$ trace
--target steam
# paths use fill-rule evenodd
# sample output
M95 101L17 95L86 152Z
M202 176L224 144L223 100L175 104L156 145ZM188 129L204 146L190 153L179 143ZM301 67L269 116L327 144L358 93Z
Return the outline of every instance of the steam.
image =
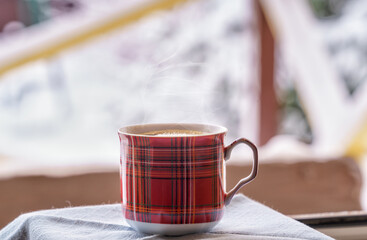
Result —
M151 77L146 80L143 84L141 95L143 106L144 117L141 123L160 122L168 122L185 123L189 122L206 123L210 122L208 115L210 112L210 100L215 94L208 84L203 79L191 73L197 69L203 70L208 66L204 63L196 63L192 62L182 63L177 63L176 57L180 55L178 50L164 60L152 67L151 73Z

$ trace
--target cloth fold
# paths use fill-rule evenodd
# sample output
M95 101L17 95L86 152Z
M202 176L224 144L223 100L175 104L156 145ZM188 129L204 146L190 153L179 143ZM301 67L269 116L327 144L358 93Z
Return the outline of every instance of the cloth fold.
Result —
M87 239L170 239L249 239L262 239L266 240L281 239L287 240L296 239L313 239L318 240L331 238L305 225L242 195L236 195L230 204L226 207L224 216L220 223L207 233L201 233L175 237L171 237L155 235L148 235L136 232L126 222L122 216L121 205L117 204L77 207L37 211L21 215L6 226L0 232L0 239L4 240L11 239L35 239L39 240L78 239L82 240Z

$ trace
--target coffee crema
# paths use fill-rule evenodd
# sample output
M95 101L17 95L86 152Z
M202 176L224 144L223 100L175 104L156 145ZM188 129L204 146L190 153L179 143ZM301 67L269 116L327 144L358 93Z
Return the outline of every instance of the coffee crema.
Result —
M142 135L157 136L191 136L202 135L207 134L207 132L191 130L181 129L165 129L163 130L158 130L141 133Z

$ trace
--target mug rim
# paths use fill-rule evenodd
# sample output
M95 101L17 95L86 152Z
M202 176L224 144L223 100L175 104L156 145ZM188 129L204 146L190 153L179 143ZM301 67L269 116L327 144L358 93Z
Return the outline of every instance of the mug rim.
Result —
M150 123L146 124L139 124L129 125L122 127L118 129L118 133L121 134L129 136L133 136L155 138L166 138L189 137L201 137L210 136L227 133L228 129L225 127L218 125L213 124L195 123ZM192 128L189 130L206 131L203 129L214 129L212 130L214 131L208 133L197 135L191 134L193 135L178 136L180 135L169 135L165 136L159 135L161 136L155 135L148 135L140 133L133 133L129 132L128 133L129 129L147 128L162 128L164 129L159 129L151 130L149 131L154 131L168 129L166 128L170 126L175 126L183 129L187 129ZM147 132L147 130L146 130L142 132ZM216 130L215 132L214 130L215 128Z

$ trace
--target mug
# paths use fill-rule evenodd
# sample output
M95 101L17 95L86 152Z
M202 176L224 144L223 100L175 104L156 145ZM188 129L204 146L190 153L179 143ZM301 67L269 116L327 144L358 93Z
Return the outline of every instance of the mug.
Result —
M225 205L229 204L235 193L243 186L256 177L258 168L258 154L256 146L245 138L240 138L228 146L224 146L224 137L227 131L226 127L204 124L172 123L164 124L147 124L128 126L119 129L120 146L121 148L120 165L121 195L123 214L128 224L138 231L151 234L176 235L207 231L213 227L219 222L223 215ZM228 192L225 191L225 168L224 161L229 159L232 149L241 142L248 145L253 152L253 162L252 171L249 176L240 180L236 186ZM202 132L201 134L149 135L144 133L171 129L185 130Z

